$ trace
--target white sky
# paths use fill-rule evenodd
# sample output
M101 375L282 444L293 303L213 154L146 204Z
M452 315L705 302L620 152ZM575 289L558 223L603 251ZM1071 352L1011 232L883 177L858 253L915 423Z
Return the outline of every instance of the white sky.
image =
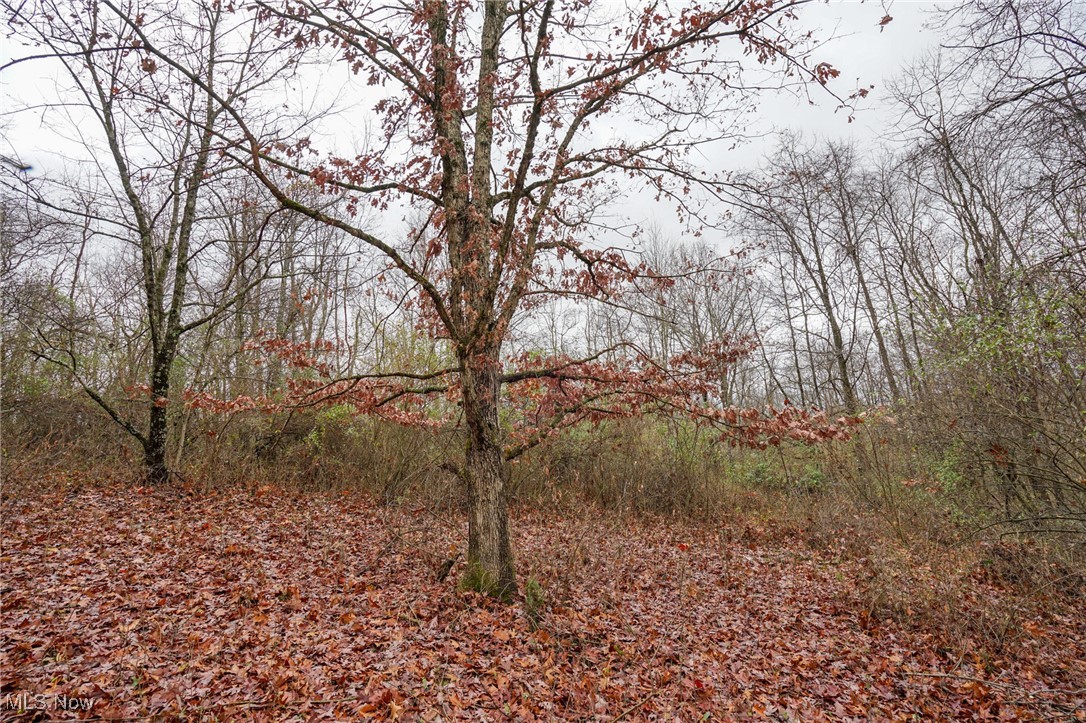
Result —
M816 37L834 36L817 55L817 60L827 60L842 72L836 89L843 95L858 86L876 85L873 91L855 115L854 123L848 123L848 111L837 111L832 97L815 95L816 105L809 105L805 98L769 94L758 97L759 108L749 129L761 136L720 158L711 160L728 170L742 170L756 165L773 147L778 129L793 128L812 136L854 141L859 147L876 147L877 141L891 134L895 113L885 102L886 81L939 41L938 32L923 29L928 13L936 4L930 1L885 0L847 1L832 0L802 7L799 26L816 30ZM23 105L56 96L59 89L69 85L55 62L22 63L0 73L0 152L35 167L32 173L55 173L69 166L68 159L86 155L79 141L59 132L67 123L62 117L52 124L49 117L62 111L54 110L15 111ZM643 206L634 202L629 209L615 210L632 221L657 223L668 235L678 234L678 228L670 229L657 218L636 217L645 213ZM24 53L25 49L0 37L0 64ZM880 29L878 23L885 13L893 16L893 21ZM333 84L338 73L332 72L324 75L327 86Z
M870 95L860 106L851 125L846 111L836 111L832 100L818 99L817 106L780 96L766 100L766 122L778 127L801 129L817 136L854 140L859 143L882 137L897 115L884 105L889 80L928 50L937 46L941 39L938 32L923 27L937 3L927 0L895 0L884 7L877 2L852 0L807 6L803 10L805 21L822 29L822 35L832 35L835 39L827 43L818 56L818 60L826 60L840 70L839 89L843 94L853 87L875 85ZM893 17L892 22L880 28L877 24L886 13Z

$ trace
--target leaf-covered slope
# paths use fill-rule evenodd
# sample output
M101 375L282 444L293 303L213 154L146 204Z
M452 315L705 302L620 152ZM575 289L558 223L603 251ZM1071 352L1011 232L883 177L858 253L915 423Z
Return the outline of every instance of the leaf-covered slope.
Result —
M646 719L793 720L1029 719L1049 715L1074 716L1086 703L1082 618L1031 620L1027 637L1001 660L960 658L940 651L935 636L868 621L855 602L863 569L779 540L750 542L751 536L669 523L525 515L516 525L523 566L541 580L547 599L536 629L521 605L505 606L455 588L455 574L438 584L433 575L461 537L460 523L423 510L388 510L355 495L289 496L272 489L194 497L108 487L4 501L2 692L95 697L92 718L151 716L157 720L338 720L362 717L434 720ZM4 718L30 716L2 709Z

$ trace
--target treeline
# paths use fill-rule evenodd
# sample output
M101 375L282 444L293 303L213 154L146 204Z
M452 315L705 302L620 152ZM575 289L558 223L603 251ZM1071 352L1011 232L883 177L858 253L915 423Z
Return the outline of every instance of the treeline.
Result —
M853 446L844 472L839 457L798 451L787 480L832 484L835 475L924 482L925 489L963 488L990 513L1037 531L1081 532L1086 524L1086 332L1086 13L1076 4L1052 0L1027 6L977 0L938 16L947 33L945 50L910 69L892 89L900 119L879 148L856 147L785 132L761 168L731 176L732 220L718 242L736 250L722 259L715 245L651 238L638 256L653 273L586 307L571 294L548 294L524 307L504 349L508 355L618 357L631 346L663 367L685 351L758 340L749 353L713 371L715 405L823 408L833 415L871 412L875 431ZM131 83L120 65L83 72L89 106L103 120L104 140L87 150L116 159L117 174L80 166L61 178L11 171L2 199L4 464L56 440L113 461L123 438L160 479L198 463L205 470L255 460L283 465L305 451L298 473L339 478L370 468L393 497L415 481L447 476L440 455L449 438L437 434L428 455L413 455L417 434L354 419L345 408L299 406L270 415L227 404L238 398L276 400L291 379L315 373L290 355L321 357L336 378L408 371L421 377L457 363L426 306L411 302L417 289L360 239L285 208L228 153L215 153L216 129L230 120L168 67L142 78L174 93L156 112L110 99L110 89ZM704 502L711 478L740 463L755 483L759 466L675 421L619 436L613 426L575 428L540 450L524 490L552 490L554 479L595 479L601 500L674 494ZM205 81L237 97L261 92L254 57L236 49L236 63ZM315 180L294 178L315 206L348 203L320 194ZM422 233L402 239L405 256L426 262ZM79 32L45 39L56 51L81 49ZM592 447L602 438L639 450L622 457ZM185 402L195 397L222 400L224 409L214 413ZM701 491L671 484L682 464ZM381 226L381 209L349 209ZM423 229L430 220L407 218L408 229ZM665 451L645 451L646 439Z
M892 133L900 141L877 152L834 144L813 145L795 137L784 140L762 173L751 176L741 227L762 243L764 266L758 280L770 366L768 391L810 403L854 409L883 405L899 410L914 452L927 460L951 461L968 483L982 485L1005 516L1049 529L1081 529L1086 475L1086 197L1085 14L1071 3L1034 3L1023 9L1008 3L971 4L939 16L952 31L944 53L919 63L893 87L901 119Z

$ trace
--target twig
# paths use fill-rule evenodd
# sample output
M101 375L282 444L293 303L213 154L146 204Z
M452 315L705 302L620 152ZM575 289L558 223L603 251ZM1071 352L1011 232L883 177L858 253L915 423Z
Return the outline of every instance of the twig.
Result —
M637 710L660 694L663 690L662 688L658 688L643 699L623 711L614 719L613 723L616 723L622 720Z
M1039 696L1054 695L1070 698L1086 694L1086 688L1071 690L1049 688L1036 690L1032 690L1020 685L988 680L962 675L939 673L913 672L906 671L902 673L907 676L952 679L973 682L992 687L996 687L1018 693L1021 697L1013 702L1022 702L1027 699L1035 699ZM1082 706L1080 705L1073 709L1050 701L1037 701L1065 710L1076 710Z
M903 675L914 677L926 677L935 678L952 679L973 682L989 686L1007 689L1012 689L1025 690L1021 686L967 676L952 674L940 673L912 672L904 671Z

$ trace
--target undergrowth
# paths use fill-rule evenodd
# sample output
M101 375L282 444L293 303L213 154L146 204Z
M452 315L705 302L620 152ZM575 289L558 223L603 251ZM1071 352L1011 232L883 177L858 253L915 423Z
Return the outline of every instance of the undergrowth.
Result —
M576 517L677 519L727 530L728 539L750 543L776 535L801 540L811 551L861 566L865 572L854 593L869 625L885 621L934 632L944 645L957 649L983 649L994 655L1031 635L1021 622L1045 611L1056 614L1086 588L1086 535L1048 536L1002 521L951 449L943 454L912 453L905 433L891 420L877 418L865 424L851 441L811 448L799 446L752 450L733 449L695 428L642 420L573 429L538 447L511 467L510 498L516 508ZM456 517L463 495L448 463L464 446L456 435L412 430L337 413L281 418L254 417L215 422L214 434L192 435L172 484L182 491L197 493L276 486L303 495L363 490L385 505L418 507L448 521ZM108 427L79 438L53 434L38 439L9 430L4 439L4 497L52 487L74 491L89 485L140 484L139 455ZM553 568L547 597L536 579L525 591L525 613L533 627L539 623L545 603L571 593L560 572L593 564L590 547L575 539L548 563ZM485 591L493 584L468 570L459 577L464 588Z

